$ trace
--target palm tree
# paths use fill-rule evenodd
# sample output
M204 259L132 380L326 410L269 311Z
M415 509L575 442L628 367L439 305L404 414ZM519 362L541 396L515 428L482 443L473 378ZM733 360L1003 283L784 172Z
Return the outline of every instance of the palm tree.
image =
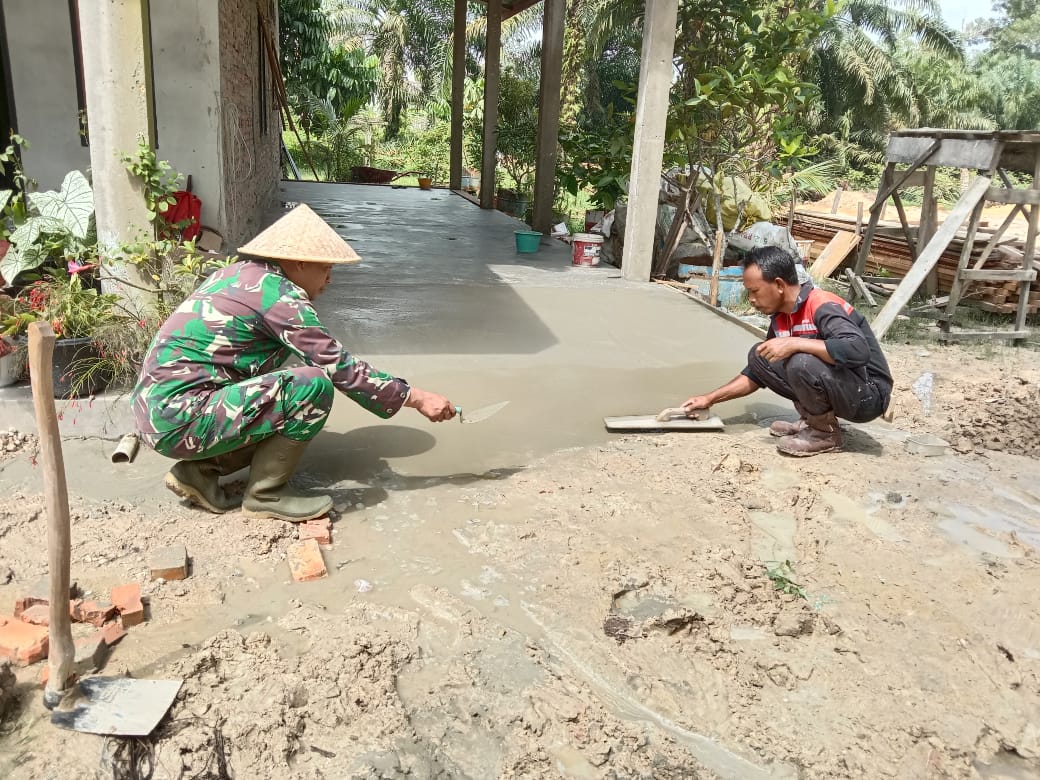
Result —
M815 117L818 131L833 132L842 118L848 116L856 128L883 132L899 121L916 124L920 116L919 91L910 72L902 65L896 55L897 45L901 39L909 39L918 49L957 61L964 61L963 46L957 34L942 20L938 0L847 0L827 23L814 48L807 66L807 77L820 89L820 113Z
M443 96L450 83L454 4L453 0L324 0L334 40L348 40L362 44L379 59L382 77L378 92L378 101L385 120L385 136L389 139L398 136L404 111L411 106L422 106ZM503 22L503 49L506 58L539 28L538 9L532 8ZM468 70L471 76L477 76L483 54L486 29L486 15L470 19L467 28Z

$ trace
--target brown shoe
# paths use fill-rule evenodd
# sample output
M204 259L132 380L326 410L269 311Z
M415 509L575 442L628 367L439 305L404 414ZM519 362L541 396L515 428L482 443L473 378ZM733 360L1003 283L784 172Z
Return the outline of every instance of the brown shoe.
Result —
M771 436L778 437L792 436L796 435L806 427L806 420L802 418L795 422L791 422L780 420L774 421L769 428L769 433Z
M777 450L783 454L795 457L807 457L829 452L840 451L843 447L843 438L836 416L832 413L821 415L811 415L806 417L806 425L798 434L785 437L778 443Z

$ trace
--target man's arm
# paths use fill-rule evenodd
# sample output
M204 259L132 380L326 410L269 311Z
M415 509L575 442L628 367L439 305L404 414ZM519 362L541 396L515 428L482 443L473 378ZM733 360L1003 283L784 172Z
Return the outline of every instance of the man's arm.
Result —
M443 396L410 387L406 381L382 371L355 357L326 330L308 300L294 296L284 280L273 274L262 283L279 286L277 290L265 291L275 302L259 313L269 334L310 365L324 369L335 387L367 410L385 419L393 416L404 406L412 407L432 421L448 420L455 416L454 406Z
M688 414L699 409L704 409L721 402L747 396L758 390L760 386L745 374L740 374L725 385L704 395L694 396L686 400L681 406Z
M805 353L813 355L829 365L833 365L837 362L831 355L824 340L799 337L782 337L768 340L763 342L756 347L756 352L769 362L773 362L785 359L796 353Z

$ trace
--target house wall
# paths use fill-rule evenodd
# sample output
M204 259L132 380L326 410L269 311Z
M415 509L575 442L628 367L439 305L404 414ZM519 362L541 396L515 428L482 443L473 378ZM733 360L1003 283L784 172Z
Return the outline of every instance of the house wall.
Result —
M265 65L265 90L266 110L262 111L260 70L262 53L258 31L258 15L256 0L220 0L219 4L224 165L226 189L227 227L226 235L231 248L255 234L263 225L265 215L273 204L280 176L280 123L271 88L271 76ZM266 133L261 126L262 116L266 116Z
M219 19L216 4L211 0L178 0L178 2L151 2L152 48L157 135L157 154L185 176L192 175L192 191L202 200L202 223L222 232L226 230L223 178L223 146L221 142Z
M88 147L83 146L80 136L75 66L72 43L72 29L68 0L4 0L0 5L4 17L13 93L16 107L18 132L30 142L31 148L24 153L23 162L26 173L37 180L41 189L57 189L70 169L86 170L90 163Z
M150 3L154 94L159 158L169 161L176 171L193 176L193 189L203 202L202 222L225 234L225 248L231 250L256 233L273 201L280 175L280 121L271 90L270 72L266 73L266 133L260 128L260 44L255 0L154 0ZM37 179L42 190L58 187L68 170L90 168L90 153L80 138L72 23L67 0L0 0L6 28L18 130L33 146L24 156L26 174Z

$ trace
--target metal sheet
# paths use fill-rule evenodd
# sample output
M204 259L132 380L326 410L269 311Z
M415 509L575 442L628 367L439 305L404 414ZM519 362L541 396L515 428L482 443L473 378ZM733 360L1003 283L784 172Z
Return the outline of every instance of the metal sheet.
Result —
M122 677L114 678L94 677L83 680L51 715L51 723L65 729L94 734L144 737L152 732L170 708L182 684L182 680L141 680Z

